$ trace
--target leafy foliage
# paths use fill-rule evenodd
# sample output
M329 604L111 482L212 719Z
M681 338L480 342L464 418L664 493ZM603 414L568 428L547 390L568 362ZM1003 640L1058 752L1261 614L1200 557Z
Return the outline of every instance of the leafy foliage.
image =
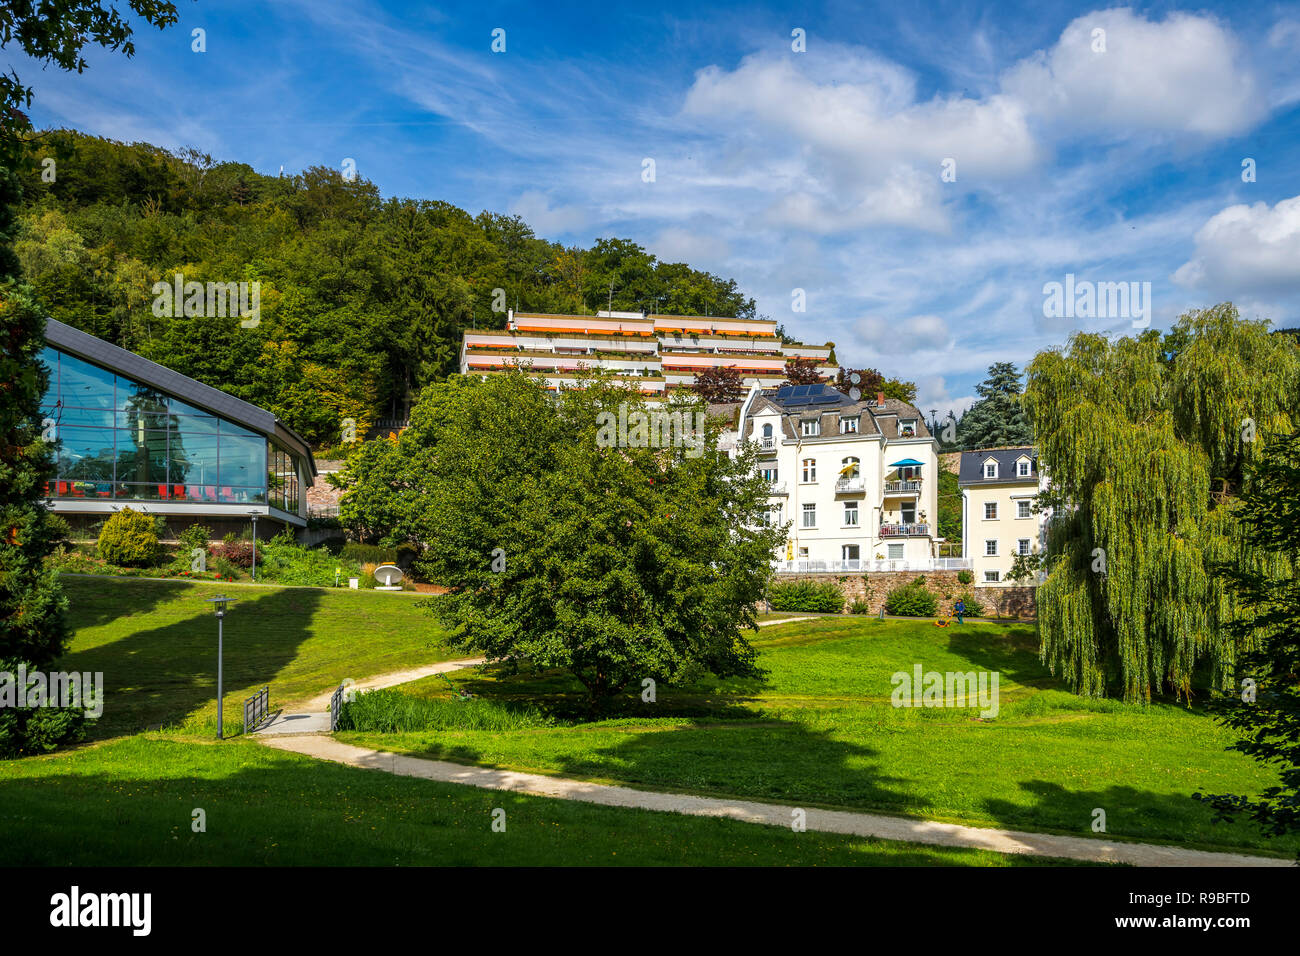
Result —
M783 384L788 385L817 384L823 381L817 360L809 358L789 358L785 363L785 379Z
M886 595L885 608L890 615L905 616L931 617L936 614L938 607L937 599L926 585L924 576L919 576L912 581L895 587Z
M1228 687L1240 647L1228 627L1240 612L1223 583L1210 572L1214 563L1248 566L1259 560L1253 540L1240 529L1234 515L1247 464L1257 460L1264 435L1291 433L1300 377L1300 355L1292 338L1269 334L1266 322L1243 321L1230 304L1185 314L1163 340L1155 330L1111 343L1099 335L1077 334L1065 350L1040 353L1030 366L1025 402L1035 424L1037 444L1053 483L1043 502L1054 509L1043 563L1048 576L1036 594L1043 660L1077 692L1089 695L1117 694L1128 700L1146 700L1163 689L1188 696L1197 665L1205 663L1213 685Z
M958 445L963 449L1023 445L1033 444L1033 431L1022 402L1021 376L1013 363L999 362L989 366L987 379L975 387L981 398L958 421L956 431Z
M741 373L736 368L715 366L696 373L691 387L693 391L705 401L711 403L737 402L743 399L747 391Z
M457 371L463 330L504 327L504 307L559 313L587 313L607 307L613 284L613 308L752 317L755 305L730 280L657 259L632 241L599 238L590 249L569 248L538 238L522 219L485 212L473 216L447 203L381 197L373 183L318 166L294 176L262 176L245 164L218 161L192 151L174 153L146 144L127 145L63 130L45 132L22 167L28 200L15 245L36 294L56 318L274 412L315 445L341 441L344 419L353 418L359 435L380 418L403 418L423 387ZM242 329L237 317L155 316L153 284L172 283L177 272L190 282L261 282L260 324ZM44 183L39 175L46 157L79 173Z
M917 388L916 384L896 378L887 378L879 371L873 368L861 369L848 369L841 367L838 372L834 384L837 389L847 395L856 387L863 398L873 398L881 392L887 398L892 398L911 404L915 404ZM855 385L850 378L856 372L859 376L859 382Z
M709 423L700 455L688 448L612 447L599 440L601 411L614 416L625 402L629 413L646 408L642 396L601 376L551 397L537 381L513 371L484 381L460 376L426 388L409 427L388 450L354 456L348 461L341 515L355 520L352 499L358 495L394 518L385 543L407 540L421 549L413 567L427 579L453 590L431 600L431 608L452 631L451 642L498 660L524 655L540 667L567 668L587 689L590 706L596 707L631 681L651 678L669 683L703 671L724 674L753 673L755 653L740 631L752 624L781 530L761 526L768 486L756 472L753 453L734 460L717 451L718 425ZM663 410L698 411L696 402Z
M769 588L767 598L772 610L823 613L839 613L843 608L845 599L842 590L832 582L791 581L773 583Z
M128 506L110 516L103 526L98 539L97 548L99 555L110 563L127 567L140 567L155 564L160 554L159 541L154 520L151 516L134 510Z
M1213 708L1223 723L1244 735L1232 748L1279 769L1281 785L1266 788L1258 799L1236 794L1195 795L1209 802L1225 820L1245 814L1273 837L1300 831L1300 584L1300 458L1300 433L1274 440L1253 471L1250 488L1241 498L1238 518L1259 551L1270 559L1251 567L1225 565L1218 569L1243 610L1231 628L1245 640L1256 636L1252 649L1243 654L1236 672L1239 693L1214 702Z

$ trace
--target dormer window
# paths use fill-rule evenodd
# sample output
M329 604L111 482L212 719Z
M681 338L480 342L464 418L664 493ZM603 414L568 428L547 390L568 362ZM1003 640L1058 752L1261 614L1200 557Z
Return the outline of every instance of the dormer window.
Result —
M1030 477L1032 464L1029 458L1021 458L1017 460L1017 477Z
M994 460L989 460L984 463L984 479L996 479L998 476L998 463Z
M899 433L900 437L915 437L917 422L915 419L904 419L899 422Z
M847 417L839 419L840 434L854 434L858 433L859 417Z
M806 420L801 421L801 434L805 437L815 437L820 436L820 419Z

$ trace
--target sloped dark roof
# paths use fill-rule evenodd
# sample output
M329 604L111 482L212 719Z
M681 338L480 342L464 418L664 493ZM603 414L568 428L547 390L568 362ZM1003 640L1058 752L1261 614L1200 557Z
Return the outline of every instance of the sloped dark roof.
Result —
M961 452L959 475L959 485L1000 484L1011 482L1037 482L1039 477L1039 467L1037 451L1033 446L1014 446L997 448L979 449ZM1026 477L1018 477L1015 472L1015 462L1020 458L1027 455L1031 460L1031 474ZM999 477L991 479L983 477L983 465L991 457L998 462Z
M318 473L310 447L301 436L270 412L155 363L140 356L53 319L48 319L46 329L46 340L52 347L151 387L268 437L273 437L305 459L313 479Z

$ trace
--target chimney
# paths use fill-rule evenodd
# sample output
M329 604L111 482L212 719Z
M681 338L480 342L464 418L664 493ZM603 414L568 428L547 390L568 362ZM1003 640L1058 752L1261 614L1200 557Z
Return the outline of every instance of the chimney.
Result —
M879 391L877 394L877 406L883 406L885 403L885 397L883 391Z

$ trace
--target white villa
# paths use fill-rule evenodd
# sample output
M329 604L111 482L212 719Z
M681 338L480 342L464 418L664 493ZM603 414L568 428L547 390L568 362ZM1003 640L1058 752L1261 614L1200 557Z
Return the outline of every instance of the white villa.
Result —
M972 559L976 583L982 586L1006 586L1018 583L1008 577L1017 554L1037 553L1044 548L1047 513L1033 513L1034 496L1046 488L1046 478L1035 449L1030 445L979 449L962 452L958 482L963 496L963 554Z
M790 572L934 571L970 568L969 559L938 558L937 444L916 407L880 396L855 400L827 384L782 387L765 392L754 386L735 417L734 442L756 442L760 453L759 467L771 485L769 523L792 522L783 554L775 555L776 570Z

